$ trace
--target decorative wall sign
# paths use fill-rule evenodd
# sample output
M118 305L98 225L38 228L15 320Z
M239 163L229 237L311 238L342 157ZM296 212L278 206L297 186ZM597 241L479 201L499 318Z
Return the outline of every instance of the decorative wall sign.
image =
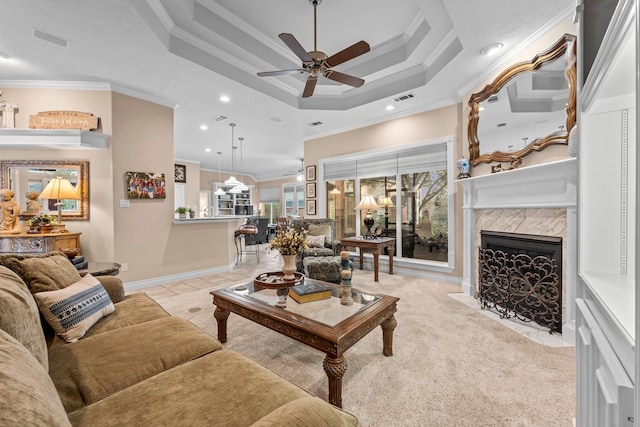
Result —
M141 172L126 172L125 176L125 180L127 188L127 199L166 199L165 184L165 176L164 174Z
M315 199L313 200L306 200L306 214L309 215L316 215L316 201Z
M316 166L314 165L312 166L307 166L306 169L306 180L309 181L315 181L316 179Z
M186 166L184 165L174 164L174 181L177 183L186 183Z
M70 111L47 111L45 112L40 112L36 115L31 115L29 119L29 128L34 129L65 129L87 131L97 129L99 118L89 113Z

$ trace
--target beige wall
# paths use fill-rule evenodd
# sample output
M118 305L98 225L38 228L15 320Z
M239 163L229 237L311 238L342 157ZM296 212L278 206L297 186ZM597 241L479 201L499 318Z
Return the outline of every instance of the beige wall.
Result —
M454 137L454 160L461 156L462 118L462 108L461 103L441 108L338 134L312 140L306 141L304 153L305 161L305 167L309 165L318 165L319 160L332 157L385 148L450 136ZM454 195L455 223L455 269L451 275L455 276L462 276L462 200L460 192L456 191ZM318 217L326 217L325 212L318 212ZM318 175L318 180L323 179Z
M536 54L549 48L565 34L577 34L577 30L576 25L569 21L552 30L537 40L528 48L520 52L517 56L513 57L513 61L503 68L507 68L510 65L525 61L530 61ZM548 146L542 152L533 152L523 159L522 167L551 162L568 158L568 146L564 145ZM464 96L463 101L463 109L464 123L462 136L464 143L464 155L469 157L468 140L468 120L470 109L468 105L468 101L473 94L481 91L486 85L491 83L503 70L500 70L475 87ZM497 163L488 164L484 163L472 168L471 175L476 176L491 173L491 166ZM482 141L480 144L480 152L484 154L482 150ZM510 167L505 162L502 167Z

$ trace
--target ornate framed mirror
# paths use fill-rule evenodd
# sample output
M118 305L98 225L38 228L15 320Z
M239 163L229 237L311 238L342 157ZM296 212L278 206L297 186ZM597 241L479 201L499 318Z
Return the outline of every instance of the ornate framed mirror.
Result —
M28 217L27 208L27 192L34 192L40 193L51 179L61 176L69 180L76 190L81 199L77 200L63 200L62 219L67 221L72 220L89 220L89 161L76 161L60 160L56 161L40 160L11 160L9 161L0 161L0 188L9 188L15 192L14 200L19 203L21 211L20 217ZM39 199L39 204L45 213L57 215L56 200L46 200Z
M481 91L472 95L468 103L470 107L468 130L469 147L471 164L475 166L481 163L500 162L520 162L523 157L534 151L541 151L551 144L567 144L569 132L576 122L576 37L566 33L549 49L536 55L531 61L516 63L505 70Z

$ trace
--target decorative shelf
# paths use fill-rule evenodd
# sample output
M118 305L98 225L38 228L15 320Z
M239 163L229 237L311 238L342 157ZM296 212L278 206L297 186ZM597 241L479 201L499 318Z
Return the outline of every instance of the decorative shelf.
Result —
M45 149L49 148L54 149L108 149L110 135L95 132L72 130L55 130L33 129L13 128L11 129L0 129L0 147L4 148L19 149L32 148Z

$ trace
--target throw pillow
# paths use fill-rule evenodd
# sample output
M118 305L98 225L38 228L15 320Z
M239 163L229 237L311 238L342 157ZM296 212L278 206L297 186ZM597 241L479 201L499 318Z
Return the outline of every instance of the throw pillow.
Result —
M320 248L324 247L325 240L325 236L324 235L314 236L308 235L306 238L306 242L308 247L311 248Z
M36 293L34 297L44 317L58 335L68 342L75 342L82 338L89 329L93 325L104 316L114 312L115 308L105 289L99 281L93 275L88 274L79 281L63 289Z
M314 224L309 224L308 229L309 235L314 236L318 236L320 235L325 236L328 241L333 240L332 229L331 224L324 224L320 225Z
M81 277L79 273L67 256L60 252L54 252L43 255L34 256L12 255L8 255L0 256L0 265L4 265L19 275L22 280L26 283L31 293L56 290L64 288L78 281Z

